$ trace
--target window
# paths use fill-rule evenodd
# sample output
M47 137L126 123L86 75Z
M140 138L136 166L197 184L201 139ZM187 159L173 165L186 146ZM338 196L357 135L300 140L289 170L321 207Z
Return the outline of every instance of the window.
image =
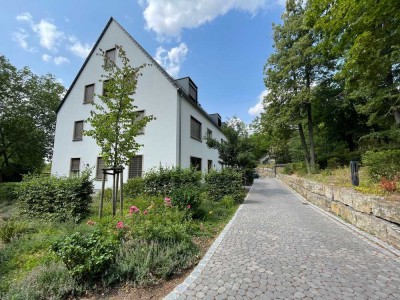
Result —
M106 86L109 81L110 80L103 80L103 90L102 95L105 96L106 96L107 92Z
M116 49L114 48L106 51L105 66L108 67L112 66L113 63L115 63L116 51Z
M207 139L212 139L212 132L208 127L207 130L207 134L206 135Z
M191 167L195 168L196 170L201 171L202 169L202 159L197 157L190 157L190 161Z
M94 84L90 84L85 86L84 99L83 103L89 103L93 102L94 98L94 89L95 85Z
M70 177L74 177L79 175L80 169L80 158L71 158L70 169Z
M73 141L82 141L83 131L83 127L84 121L76 121L74 124L74 128Z
M97 157L97 163L96 176L96 180L102 180L103 178L103 170L101 169L105 168L104 162L102 158L101 157Z
M141 121L144 117L145 116L145 112L143 111L136 111L136 116L135 121L138 122L136 121ZM141 135L145 133L144 130L146 129L143 127L138 133L138 135Z
M191 138L193 138L197 140L201 141L201 123L197 120L195 118L191 117L191 123L190 134Z
M141 156L136 156L130 159L129 170L128 178L141 177L142 175L142 170L143 156L139 155Z
M208 171L209 173L212 169L212 164L213 164L212 160L208 160Z

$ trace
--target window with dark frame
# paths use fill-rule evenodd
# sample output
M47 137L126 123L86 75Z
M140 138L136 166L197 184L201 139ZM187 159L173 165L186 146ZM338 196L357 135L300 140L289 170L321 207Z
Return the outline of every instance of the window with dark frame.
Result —
M212 169L212 164L213 164L212 160L208 160L208 171L209 173Z
M206 135L207 139L212 139L212 132L208 127L207 130L207 134Z
M74 177L79 176L80 170L80 158L71 158L70 169L70 177Z
M105 166L102 157L97 157L96 172L96 180L102 180L103 178L103 170L102 170ZM107 176L105 178L107 181Z
M141 155L137 155L139 156L135 156L130 160L129 169L128 178L140 177L142 176L143 156Z
M193 117L191 117L190 131L190 135L192 139L193 138L199 141L201 141L201 123Z
M190 163L191 167L196 169L197 171L201 171L202 169L202 159L197 157L190 157Z
M92 103L94 99L94 89L95 85L94 84L90 84L85 86L84 99L83 103Z
M105 96L106 96L107 92L106 86L109 81L110 80L103 80L103 88L102 95Z
M135 121L139 121L143 119L145 115L145 111L144 110L142 111L136 111L136 116ZM145 128L142 128L138 133L138 135L143 135L145 132Z
M82 141L83 135L83 127L84 121L76 121L74 124L74 130L73 137L73 141Z
M106 54L105 65L106 67L111 66L112 63L115 63L116 53L116 49L114 48L112 49L107 50L105 54Z

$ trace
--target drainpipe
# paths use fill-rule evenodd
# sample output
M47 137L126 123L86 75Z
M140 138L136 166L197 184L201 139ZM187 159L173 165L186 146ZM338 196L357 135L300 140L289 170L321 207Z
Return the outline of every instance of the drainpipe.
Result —
M178 120L178 143L178 166L181 166L181 162L182 158L181 159L182 153L182 137L181 139L182 133L182 121L181 123L182 115L181 117L182 110L181 106L182 92L181 88L178 88L177 92L178 108L177 106Z

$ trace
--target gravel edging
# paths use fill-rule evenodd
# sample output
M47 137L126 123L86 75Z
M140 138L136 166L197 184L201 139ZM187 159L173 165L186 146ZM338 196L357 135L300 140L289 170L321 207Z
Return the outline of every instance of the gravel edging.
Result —
M212 257L227 233L236 219L244 204L241 204L229 222L225 227L218 237L211 246L205 255L196 267L191 273L184 281L184 282L178 285L173 291L163 298L165 300L173 300L177 299L180 295L186 291L186 290L200 275ZM247 196L245 197L244 202L247 200L253 187L253 185L248 192Z

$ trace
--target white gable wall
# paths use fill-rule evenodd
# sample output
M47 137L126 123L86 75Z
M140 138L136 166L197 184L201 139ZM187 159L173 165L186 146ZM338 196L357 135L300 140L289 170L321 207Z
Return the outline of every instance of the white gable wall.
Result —
M221 170L221 166L218 162L219 158L217 150L208 148L206 142L203 138L206 136L207 128L209 128L212 132L213 138L219 141L222 139L226 140L226 137L220 132L219 128L207 118L186 99L181 97L181 130L182 134L181 139L181 145L182 149L181 158L181 165L184 169L190 167L190 157L197 157L202 159L202 172L207 174L208 168L208 160L212 160L213 169ZM191 138L190 133L191 116L192 116L201 123L202 134L201 132L202 141Z
M90 110L94 108L89 104L83 104L84 91L85 85L95 83L95 93L102 94L102 83L98 81L103 72L102 65L103 61L101 57L97 55L99 48L106 50L113 48L115 44L121 45L133 66L137 66L146 63L150 63L148 57L134 44L123 30L113 21L108 28L87 64L74 85L62 107L58 113L53 157L52 174L69 176L71 158L81 158L81 169L87 164L95 170L97 157L100 152L100 148L91 137L84 136L82 141L73 141L74 122L87 119L90 115ZM157 119L149 123L145 130L145 134L137 137L137 141L145 146L139 150L138 155L143 155L143 170L160 165L176 165L178 152L177 131L178 108L177 103L177 90L160 71L154 65L143 68L143 76L139 78L137 93L133 97L139 110L145 110L145 115L154 115ZM100 188L101 182L96 180L94 188ZM90 124L84 123L84 129L88 129ZM127 179L128 168L126 168L124 175ZM107 186L111 186L111 180L107 180Z

